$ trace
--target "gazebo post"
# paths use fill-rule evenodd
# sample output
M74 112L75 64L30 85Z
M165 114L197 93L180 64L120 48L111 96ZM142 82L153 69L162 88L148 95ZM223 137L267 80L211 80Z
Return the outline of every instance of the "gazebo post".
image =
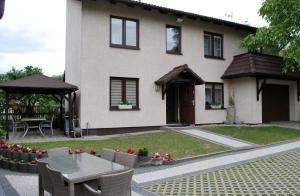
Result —
M60 95L60 121L62 125L63 122L63 95Z
M7 92L5 92L5 101L6 99L5 104L5 123L6 135L6 139L9 140L9 128L8 115L9 99L9 93Z

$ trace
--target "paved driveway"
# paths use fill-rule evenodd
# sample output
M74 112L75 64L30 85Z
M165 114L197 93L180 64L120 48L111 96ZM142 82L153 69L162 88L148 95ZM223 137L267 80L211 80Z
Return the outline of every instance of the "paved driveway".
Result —
M147 191L160 195L300 195L300 148L286 153L248 163L204 173L195 174L178 178L163 182L148 185L144 187Z

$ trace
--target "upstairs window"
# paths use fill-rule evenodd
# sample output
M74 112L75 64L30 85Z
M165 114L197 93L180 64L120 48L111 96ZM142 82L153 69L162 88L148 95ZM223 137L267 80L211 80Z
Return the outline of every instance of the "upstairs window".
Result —
M206 105L206 109L220 109L224 108L224 103L223 99L224 95L224 85L221 83L206 83L205 87Z
M127 78L111 77L110 80L110 108L113 109L118 109L118 105L122 103L126 102L131 104L133 109L138 109L138 81L140 81L136 78Z
M166 27L166 51L167 53L176 54L181 54L181 28L179 27L168 25Z
M138 20L116 17L112 16L110 20L110 27L111 25L110 34L110 46L113 47L123 48L134 49L138 49L139 47L139 24Z
M223 58L223 36L220 34L205 32L204 35L204 56L210 58Z

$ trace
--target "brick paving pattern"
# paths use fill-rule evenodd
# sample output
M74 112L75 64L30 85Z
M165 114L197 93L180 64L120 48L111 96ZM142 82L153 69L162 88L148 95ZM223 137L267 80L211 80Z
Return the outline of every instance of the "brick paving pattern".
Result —
M201 174L188 176L146 186L144 190L160 195L300 195L300 148L298 150L268 158L267 158L252 162L218 170Z

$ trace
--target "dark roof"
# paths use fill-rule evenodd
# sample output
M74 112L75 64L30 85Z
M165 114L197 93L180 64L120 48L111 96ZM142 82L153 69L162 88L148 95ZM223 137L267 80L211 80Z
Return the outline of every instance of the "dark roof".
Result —
M261 77L279 79L300 80L300 72L292 72L284 73L283 70L284 60L280 57L271 55L255 53L247 53L235 56L234 56L233 60L223 75L221 79L227 79L243 77Z
M172 9L164 7L146 3L137 1L129 0L108 0L112 3L123 3L130 7L140 7L146 10L150 10L154 9L157 10L162 13L171 13L175 15L176 17L180 17L185 16L191 19L200 19L201 21L210 22L215 23L213 24L218 24L226 26L233 27L240 29L246 30L252 32L256 32L257 27L254 27L247 25L242 24L224 20L206 16L201 15L193 13L181 11L180 10Z
M189 66L185 64L185 65L178 66L163 76L155 82L155 83L159 85L168 83L174 81L179 80L183 81L186 79L192 80L194 81L196 85L204 84L205 83L200 76L199 76L188 67ZM181 78L178 78L179 77Z
M3 17L5 8L5 0L0 0L0 21L2 17Z
M50 77L43 75L34 75L30 76L15 80L0 84L0 89L11 92L32 93L40 94L38 93L47 94L63 92L74 92L79 89L78 88L77 86L66 83L62 81L56 80Z

